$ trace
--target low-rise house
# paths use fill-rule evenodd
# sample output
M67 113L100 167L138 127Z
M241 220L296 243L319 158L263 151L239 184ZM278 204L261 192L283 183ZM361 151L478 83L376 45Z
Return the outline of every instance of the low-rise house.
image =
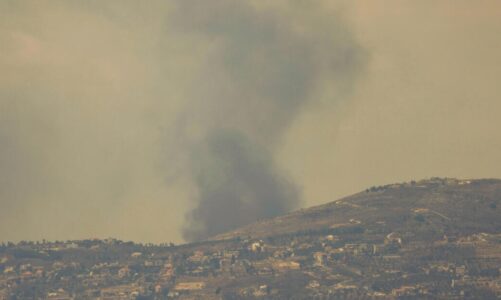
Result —
M250 247L249 247L251 251L256 253L260 252L264 252L265 248L264 242L262 240L255 242L251 243Z
M130 271L129 267L127 266L124 267L119 269L118 272L118 277L121 278L129 277L131 272Z
M327 258L327 255L325 253L321 252L315 252L313 255L314 260L315 262L314 264L318 266L324 266L326 262Z
M200 290L206 287L206 283L201 281L196 281L198 282L180 282L175 285L174 290L179 291L183 291Z
M401 286L401 287L394 289L393 289L391 294L398 297L408 295L417 293L416 292L416 287L414 286Z
M273 263L273 267L278 270L284 272L282 271L295 270L299 270L301 267L300 263L296 262L297 261L283 260L279 260L274 262Z
M188 256L188 261L193 262L199 263L207 256L205 256L203 251L195 251L189 258Z
M401 233L393 232L389 234L388 234L385 239L385 244L397 243L397 244L401 245L402 243L402 238L400 234Z
M101 295L100 299L103 300L126 299L134 299L140 294L144 293L144 289L139 286L134 284L128 285L122 285L109 287L101 289Z
M138 258L142 256L142 253L140 252L133 252L131 255L132 258Z
M47 293L47 295L46 299L51 300L69 300L73 299L70 294L63 289L59 289L59 290Z
M320 283L316 280L313 280L309 282L307 286L307 288L315 289L320 287Z
M466 273L466 268L463 264L463 266L456 266L455 271L456 276L464 276Z

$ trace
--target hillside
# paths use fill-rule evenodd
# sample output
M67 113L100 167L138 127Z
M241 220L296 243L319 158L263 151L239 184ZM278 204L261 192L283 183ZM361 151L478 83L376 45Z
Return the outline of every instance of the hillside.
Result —
M501 294L501 180L462 180L434 178L429 180L376 187L336 201L256 223L215 237L206 241L181 245L144 245L114 240L92 240L36 243L28 242L0 246L0 299L261 299L499 299Z
M416 182L373 187L357 194L322 205L297 211L287 215L263 221L214 237L213 239L225 239L239 237L247 237L260 238L302 231L325 230L329 228L352 228L357 227L372 228L391 228L401 231L415 231L416 219L423 219L421 229L439 234L468 234L474 232L500 232L501 226L500 211L494 208L501 204L501 180L463 180L435 178Z

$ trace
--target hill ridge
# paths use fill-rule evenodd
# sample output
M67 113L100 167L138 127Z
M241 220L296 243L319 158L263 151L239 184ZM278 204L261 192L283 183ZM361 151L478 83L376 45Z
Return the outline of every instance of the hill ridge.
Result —
M285 222L295 217L307 216L319 211L332 210L335 206L346 205L355 207L359 204L349 202L355 200L360 200L365 197L374 197L378 193L384 196L384 192L392 191L398 191L398 189L404 189L413 190L426 189L426 193L430 193L441 188L462 188L466 191L469 187L481 184L501 184L501 179L490 178L478 179L463 179L449 178L431 177L431 178L414 181L388 184L379 186L374 186L357 193L343 197L333 201L311 207L298 209L287 214L255 222L234 230L228 232L222 233L208 239L213 240L231 239L237 237L252 237L256 238L270 236L279 233L294 233L293 229L282 232L274 230L269 230L258 233L254 232L258 227L275 226L279 226ZM432 213L442 214L433 210ZM298 227L297 231L302 230ZM419 207L414 208L419 210Z

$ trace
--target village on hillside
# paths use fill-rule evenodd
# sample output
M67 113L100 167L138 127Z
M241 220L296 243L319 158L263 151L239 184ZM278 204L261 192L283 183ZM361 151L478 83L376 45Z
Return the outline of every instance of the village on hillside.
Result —
M498 215L499 181L457 181L434 179L429 181L370 188L363 192L325 205L304 210L246 227L210 240L180 245L168 244L141 244L113 239L94 239L69 241L4 243L0 245L0 299L266 299L413 299L432 298L455 299L495 299L501 297L501 235Z
M274 295L295 295L302 298L331 296L356 299L363 296L378 299L411 296L439 295L444 298L461 296L486 299L501 295L501 235L477 234L460 237L445 237L430 244L423 244L409 240L397 233L381 234L376 227L370 235L356 226L333 231L338 234L293 235L264 240L242 240L209 242L186 246L152 245L141 245L113 240L91 240L50 243L23 243L4 245L0 253L0 299L86 299L90 298L109 299L194 299L268 298Z

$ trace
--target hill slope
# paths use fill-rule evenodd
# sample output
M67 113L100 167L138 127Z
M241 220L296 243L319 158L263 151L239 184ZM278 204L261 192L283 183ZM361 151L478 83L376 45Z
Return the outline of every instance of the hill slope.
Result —
M496 208L501 205L501 180L492 179L480 180L467 180L445 179L436 178L417 182L390 185L370 188L363 192L323 205L297 211L287 215L255 223L245 227L214 237L215 240L242 237L260 238L302 231L349 227L384 227L402 231L415 231L416 219L429 226L429 230L436 230L450 234L480 232L498 232L501 228L500 210Z

